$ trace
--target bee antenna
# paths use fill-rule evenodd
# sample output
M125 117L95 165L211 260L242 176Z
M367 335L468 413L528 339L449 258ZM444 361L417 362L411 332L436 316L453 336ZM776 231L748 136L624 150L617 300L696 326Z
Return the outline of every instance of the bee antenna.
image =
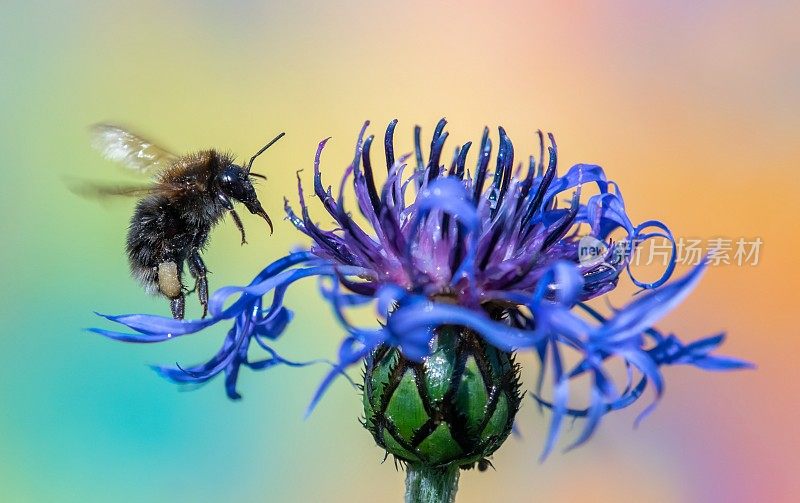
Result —
M252 166L256 158L269 148L271 146L285 135L285 132L282 132L273 139L263 147L255 154L251 157L245 169L245 172L249 173Z

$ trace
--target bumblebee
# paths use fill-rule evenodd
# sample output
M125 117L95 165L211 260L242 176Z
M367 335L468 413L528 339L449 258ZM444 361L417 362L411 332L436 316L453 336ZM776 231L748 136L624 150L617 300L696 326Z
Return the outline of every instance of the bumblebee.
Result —
M120 127L103 124L91 128L92 144L105 158L152 177L152 183L136 186L86 185L81 192L97 197L124 196L139 198L128 229L126 247L131 273L149 294L162 295L168 299L174 319L184 319L186 293L192 293L183 285L184 263L193 278L204 318L208 310L208 271L201 257L211 229L228 213L241 233L241 243L246 244L244 226L234 207L237 202L266 221L272 234L273 224L258 199L251 179L265 177L250 171L256 158L282 137L282 132L263 147L243 166L237 165L231 155L213 149L177 156Z

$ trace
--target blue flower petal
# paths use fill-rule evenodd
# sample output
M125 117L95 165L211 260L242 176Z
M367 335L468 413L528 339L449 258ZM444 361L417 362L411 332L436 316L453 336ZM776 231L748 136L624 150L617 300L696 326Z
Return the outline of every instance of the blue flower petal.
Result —
M468 327L474 330L491 344L506 351L511 351L521 348L532 347L544 337L539 332L516 329L505 324L491 320L484 314L456 305L432 303L426 303L400 307L392 313L387 322L387 328L402 341L403 334L413 334L417 329L442 325L459 325Z
M99 313L97 314L107 319L124 325L145 335L163 334L168 338L194 333L218 322L218 318L211 317L201 320L178 320L168 317L140 314L118 315L107 315Z
M699 280L706 266L705 261L694 268L682 278L658 289L643 293L627 306L606 322L603 327L598 333L597 338L619 340L640 334L646 329L652 327L656 321L662 317L684 299L691 291Z
M563 418L567 410L567 404L569 396L569 380L564 373L560 351L557 344L549 343L552 364L554 389L553 393L552 414L547 436L543 450L540 456L540 461L544 461L555 445L560 431Z

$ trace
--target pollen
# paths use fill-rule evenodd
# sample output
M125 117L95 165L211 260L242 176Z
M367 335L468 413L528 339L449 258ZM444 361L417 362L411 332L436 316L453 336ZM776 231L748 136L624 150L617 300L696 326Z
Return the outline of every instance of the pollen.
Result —
M181 291L181 283L179 278L177 264L171 261L169 262L163 262L158 265L158 278L159 290L166 296L170 298L177 297Z

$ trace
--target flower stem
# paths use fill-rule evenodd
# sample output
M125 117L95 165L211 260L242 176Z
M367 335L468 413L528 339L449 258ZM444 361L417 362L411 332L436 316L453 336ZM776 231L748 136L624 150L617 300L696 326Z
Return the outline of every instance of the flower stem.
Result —
M459 474L459 467L454 465L438 468L427 467L422 465L408 464L407 469L405 503L454 503L457 489Z

